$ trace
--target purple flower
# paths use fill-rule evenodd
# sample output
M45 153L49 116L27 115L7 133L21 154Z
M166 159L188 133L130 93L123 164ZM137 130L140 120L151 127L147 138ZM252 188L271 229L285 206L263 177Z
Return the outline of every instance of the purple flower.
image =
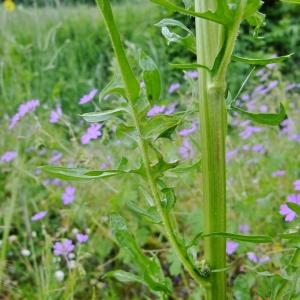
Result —
M229 162L231 160L238 154L239 150L238 148L230 151L227 151L226 156L226 161Z
M62 153L58 151L54 151L52 154L52 155L49 161L50 164L55 164L59 163L59 162L63 155Z
M237 248L239 247L239 243L231 241L227 241L226 244L226 251L227 255L231 255L236 252Z
M268 112L268 106L263 104L264 105L261 105L259 109L261 111L259 112L266 113Z
M262 264L268 262L270 260L269 256L259 257L253 252L248 252L247 255L248 259L253 262L255 263L259 263Z
M93 89L91 90L85 95L81 98L79 104L82 105L87 103L91 101L96 95L98 91L97 89Z
M48 213L48 211L42 211L40 212L39 212L33 215L31 219L32 222L35 222L44 218Z
M247 139L253 135L255 133L261 132L262 130L261 128L253 126L248 126L238 135L243 139Z
M182 144L180 148L179 147L179 152L181 156L184 160L186 160L190 159L193 155L194 153L192 148L188 140L186 139L184 139Z
M76 188L72 186L67 186L64 191L62 195L62 200L64 205L68 205L72 203L75 199Z
M180 83L175 83L171 84L168 90L168 93L171 94L172 94L180 88Z
M197 79L199 75L198 71L188 71L186 73L185 71L185 76L186 80L188 78L194 79Z
M272 177L280 177L285 175L286 173L286 171L284 170L276 170L278 171L274 171L272 174Z
M77 241L81 244L85 243L87 242L89 238L87 234L77 233L76 236Z
M253 146L252 149L253 152L262 153L266 152L265 151L264 145L260 144L257 144Z
M179 135L184 137L189 135L193 133L197 130L197 123L195 122L193 122L191 128L185 129L180 130L178 133Z
M279 213L284 216L285 216L285 220L286 222L290 222L294 220L297 216L297 215L294 211L289 208L287 204L282 204L280 207ZM298 195L292 194L287 197L287 202L291 202L300 205L300 195Z
M154 105L148 112L147 115L147 117L152 117L156 115L161 114L165 111L166 106L163 105L163 106Z
M96 140L97 138L102 136L102 132L101 131L102 125L100 124L92 124L87 130L85 134L81 136L81 143L83 144L87 144L92 140Z
M9 151L5 153L1 156L0 161L0 162L5 163L12 161L13 159L17 157L17 152L13 151Z
M177 103L175 102L173 102L169 104L166 108L164 112L165 115L169 115L173 114L176 110Z
M68 239L66 239L61 242L57 242L55 243L53 248L54 252L54 255L59 256L66 256L70 253L75 249L75 245L74 247L72 240Z
M294 186L295 191L300 191L300 180L295 180L297 181L294 181L293 185L294 183Z
M34 100L30 100L20 105L16 114L12 117L10 122L9 129L10 129L14 128L19 121L27 114L34 111L40 104L39 100L33 99Z
M239 231L242 233L249 233L250 229L250 226L247 224L241 224L239 227Z
M49 122L53 124L58 123L62 115L62 110L60 106L57 106L55 110L51 111L49 119Z

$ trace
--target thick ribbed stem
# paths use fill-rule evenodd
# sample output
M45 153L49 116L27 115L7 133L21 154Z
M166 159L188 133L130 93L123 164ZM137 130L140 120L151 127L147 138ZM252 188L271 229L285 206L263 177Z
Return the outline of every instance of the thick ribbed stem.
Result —
M204 207L204 230L205 234L216 232L226 232L226 183L225 144L227 124L225 100L226 84L226 75L228 66L230 62L233 49L247 1L241 0L238 10L232 23L226 27L204 20L196 19L197 60L199 64L207 66L211 68L217 55L221 48L223 43L225 43L224 52L221 63L216 74L212 75L208 70L199 69L199 111L201 140L202 162ZM224 238L220 237L210 237L205 239L204 246L206 262L212 270L224 269L226 264L226 242ZM226 299L226 276L224 271L220 271L211 273L210 280L211 285L207 290L206 298L210 300L222 300ZM200 12L215 9L218 2L217 0L204 1L200 0L195 0L195 10Z

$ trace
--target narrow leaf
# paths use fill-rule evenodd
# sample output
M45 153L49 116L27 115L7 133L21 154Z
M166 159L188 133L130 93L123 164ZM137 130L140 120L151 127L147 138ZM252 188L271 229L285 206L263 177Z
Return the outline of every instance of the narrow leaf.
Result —
M232 56L232 60L238 62L240 62L252 65L266 65L274 63L279 63L284 61L290 58L293 54L288 54L288 55L276 57L268 58L257 59L255 58L250 58L242 57L234 55Z
M114 18L111 7L110 1L104 0L96 0L99 8L102 13L107 28L110 35L111 40L114 50L125 86L126 94L127 98L133 103L137 101L140 91L140 86L130 66L127 58L125 52Z
M286 118L286 113L283 105L281 103L280 106L280 111L277 113L254 113L248 112L235 106L231 106L230 110L237 112L247 119L257 123L266 125L277 126Z
M222 232L212 232L214 233L206 234L205 234L202 236L203 238L208 237L222 237L227 238L233 240L248 242L253 243L268 243L272 242L272 238L271 236L255 235L242 235L230 233Z
M281 0L282 2L292 4L300 4L300 0Z
M112 118L115 117L116 117L127 111L126 109L121 107L113 110L109 110L100 112L96 112L86 113L80 116L86 121L92 123L102 122Z

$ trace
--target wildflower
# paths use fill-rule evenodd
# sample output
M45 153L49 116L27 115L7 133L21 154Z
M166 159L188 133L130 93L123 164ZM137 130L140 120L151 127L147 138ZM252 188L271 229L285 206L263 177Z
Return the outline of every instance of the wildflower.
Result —
M9 151L5 153L1 156L0 161L1 162L3 163L12 161L16 156L17 158L17 152L13 151Z
M62 110L60 106L57 106L55 110L51 111L49 119L49 122L53 124L58 123L62 115Z
M5 10L9 12L13 12L16 8L16 6L14 2L15 1L9 0L4 0L4 1L3 5Z
M72 240L68 239L66 239L61 242L57 242L55 243L53 248L54 252L54 255L59 256L65 256L65 257L75 249L75 245L74 247Z
M62 200L64 205L68 205L72 203L75 199L76 188L72 186L67 186L64 191L62 195Z
M262 153L266 152L265 151L264 145L260 144L257 144L253 146L252 149L253 152Z
M280 177L285 175L286 173L286 171L284 170L276 170L278 171L274 171L272 174L272 177Z
M255 133L261 132L262 130L261 128L253 126L247 126L244 131L243 131L238 135L243 139L247 139L253 135Z
M226 244L226 253L229 255L231 255L236 252L237 248L239 247L239 243L231 241L228 241Z
M269 256L265 256L260 258L261 257L257 256L254 252L248 252L247 255L248 259L253 262L255 263L259 263L262 264L268 262L270 260Z
M148 112L147 115L147 117L152 117L156 115L161 114L165 111L166 107L166 106L163 105L163 106L154 105Z
M264 105L261 105L259 109L261 111L259 112L266 113L268 112L268 106L263 104Z
M197 123L195 122L194 121L191 127L192 128L184 129L182 130L177 133L181 136L185 136L184 137L189 135L193 133L197 130Z
M27 257L31 255L31 252L27 249L22 249L21 251L21 255L25 257Z
M182 144L180 148L179 147L179 152L181 156L184 160L186 160L190 159L193 155L194 153L192 148L188 140L186 139L184 139Z
M193 79L197 79L199 74L198 71L187 71L186 73L185 71L185 76L186 80L188 78Z
M58 282L62 282L64 280L64 276L65 276L64 272L60 270L57 270L55 273L55 277Z
M82 105L87 103L93 100L93 99L96 95L98 91L97 89L94 89L90 90L87 94L82 97L81 98L79 102L80 105Z
M242 233L249 233L250 229L249 225L247 224L241 224L239 227L239 231Z
M97 138L102 136L102 132L99 130L103 127L102 126L101 124L92 124L87 130L85 134L81 136L81 143L83 144L87 144L91 141L89 140L96 140Z
M294 211L289 208L287 204L282 204L280 207L279 213L284 216L285 216L285 220L286 222L290 222L294 220L297 216L297 215ZM292 194L287 196L287 202L295 203L296 204L300 205L300 195Z
M39 212L32 216L31 221L35 222L44 218L48 213L48 211L43 211Z
M226 154L226 161L228 162L234 158L238 153L239 151L239 149L235 149L231 151L228 151Z
M38 100L32 99L34 100L30 100L24 103L19 106L18 111L11 119L10 123L9 128L10 129L14 128L19 121L29 113L34 111L40 104L39 100Z
M175 102L173 102L167 106L164 112L165 115L170 115L174 113L176 109L177 103Z
M76 236L77 241L81 244L85 243L87 242L89 238L87 234L77 233Z
M300 180L295 180L297 181L294 181L293 185L294 183L294 186L295 191L300 191Z
M172 94L180 88L180 83L175 83L171 84L168 90L168 93L171 94Z
M58 151L54 151L52 154L52 155L49 161L50 164L55 164L59 163L59 162L63 155L62 153Z

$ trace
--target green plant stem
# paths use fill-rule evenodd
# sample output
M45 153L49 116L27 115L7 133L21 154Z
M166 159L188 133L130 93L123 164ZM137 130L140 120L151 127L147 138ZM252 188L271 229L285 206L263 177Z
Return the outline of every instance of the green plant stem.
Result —
M234 46L247 1L241 0L239 7L236 13L234 21L226 28L216 24L196 18L197 62L202 65L212 66L216 57L224 43L224 51L221 63L216 73L212 76L207 70L199 69L199 111L202 154L203 190L204 202L204 233L219 232L226 232L226 161L225 157L226 149L225 145L227 126L227 113L225 104L226 88L226 76L228 67L230 63ZM224 269L226 265L226 242L224 238L220 237L206 238L204 243L205 253L205 260L211 269ZM206 298L209 300L222 300L226 299L226 277L225 272L213 272L210 277L210 286L206 291ZM218 4L218 0L207 1L195 0L195 9L197 12L206 11L210 9L215 9Z
M151 171L151 165L148 150L148 146L141 133L141 127L139 121L138 114L135 107L136 95L132 95L131 87L137 82L130 67L122 45L118 31L115 24L109 0L97 0L98 5L103 14L106 25L107 26L122 75L125 86L126 94L129 104L133 121L137 132L139 149L141 154L144 167L145 168L147 181L160 216L162 220L164 229L167 237L176 254L185 268L196 282L206 287L209 285L208 280L201 276L196 270L193 264L189 259L185 250L180 244L173 229L168 213L162 206L159 189L158 189L154 178Z

